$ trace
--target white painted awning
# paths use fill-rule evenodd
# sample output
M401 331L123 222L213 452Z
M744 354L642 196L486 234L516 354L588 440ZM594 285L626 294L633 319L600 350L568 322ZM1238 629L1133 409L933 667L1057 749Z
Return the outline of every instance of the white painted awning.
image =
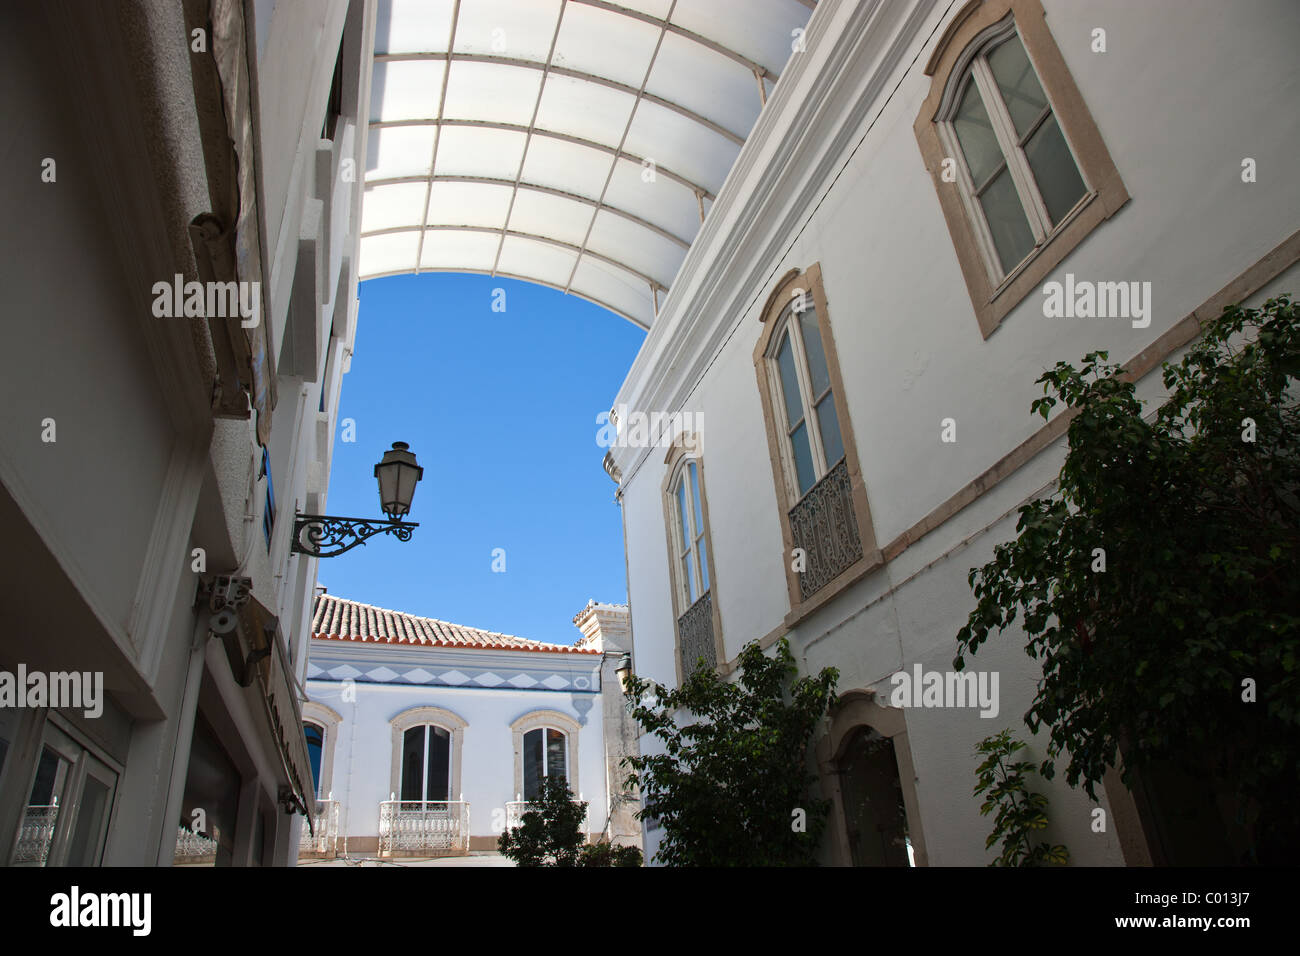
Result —
M476 272L525 279L581 296L647 328L787 59L797 30L805 26L815 0L379 0L360 255L360 278L428 271Z

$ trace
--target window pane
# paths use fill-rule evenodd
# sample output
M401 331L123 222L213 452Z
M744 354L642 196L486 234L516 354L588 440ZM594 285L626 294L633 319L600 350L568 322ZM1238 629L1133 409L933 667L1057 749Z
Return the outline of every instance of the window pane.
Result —
M688 551L682 559L683 578L686 584L686 588L688 604L693 604L697 598L699 593L697 587L690 551Z
M820 336L816 314L810 310L802 315L800 322L814 398L826 390L830 385L827 364Z
M680 540L682 549L688 548L692 537L688 524L688 515L689 511L686 499L687 491L685 476L679 478L677 498L677 506L681 535Z
M99 850L99 836L107 806L109 790L107 785L94 777L87 776L83 790L81 804L78 810L75 829L66 863L69 866L90 866L96 864Z
M987 59L1003 99L1011 116L1018 138L1023 137L1048 104L1034 70L1018 37L1013 36L990 53Z
M400 800L405 801L418 801L423 799L422 792L425 743L425 726L417 726L404 731L403 741L401 787Z
M30 806L50 806L61 788L67 763L51 748L45 747L40 758L29 801Z
M524 737L523 755L524 771L524 800L534 800L540 795L540 781L543 774L543 731L539 729L527 732Z
M1034 241L1024 211L1008 170L1004 169L981 195L980 200L1004 273L1009 272L1025 258L1034 247Z
M546 768L548 776L567 778L566 742L565 735L560 731L548 728L546 732L547 740Z
M309 723L305 723L304 728L312 775L312 781L315 788L314 792L318 797L320 794L320 777L323 742L323 730L319 726Z
M449 775L450 753L450 732L442 728L429 726L428 762L426 774L427 789L425 799L432 801L450 801L450 782Z
M698 473L696 464L692 461L688 466L690 477L691 492L694 508L695 529L697 536L703 531L704 525L702 510L702 506L699 489Z
M964 155L973 181L976 187L984 183L1003 160L1003 155L973 77L968 82L953 121L953 127Z
M786 409L788 426L792 426L803 417L802 407L791 342L787 331L783 336L783 341L777 356L781 382L781 387Z
M709 581L708 558L704 536L702 535L696 539L696 548L699 559L701 571L701 595L709 590Z
M801 424L791 435L791 442L793 447L799 490L801 496L809 490L815 482L816 478L811 451L805 425Z
M828 393L816 407L818 422L828 469L836 464L844 455L844 451L833 393Z
M1025 144L1024 150L1053 224L1059 223L1084 195L1086 188L1055 117L1051 115Z

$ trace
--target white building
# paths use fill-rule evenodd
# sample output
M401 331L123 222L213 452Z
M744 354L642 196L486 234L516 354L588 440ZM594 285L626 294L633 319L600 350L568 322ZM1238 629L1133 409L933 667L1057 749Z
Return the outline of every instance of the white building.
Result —
M1159 362L1176 356L1225 305L1300 287L1300 191L1292 174L1300 130L1291 120L1300 74L1290 43L1300 32L1300 8L1289 2L1076 3L1071 0L820 0L807 26L805 50L792 56L684 261L613 407L618 414L688 414L705 424L676 447L648 447L627 428L605 460L623 506L637 674L674 686L699 654L728 674L743 644L788 638L804 672L837 666L842 705L816 747L821 791L834 802L823 858L836 864L906 864L908 843L918 865L984 865L990 824L973 795L976 742L1008 725L1019 732L1038 677L1014 632L991 642L966 666L1001 676L996 719L969 708L891 708L891 674L951 670L957 633L974 603L965 576L1015 533L1016 507L1051 488L1064 454L1065 419L1029 415L1041 370L1101 348L1128 367L1146 400L1160 395ZM1106 831L1095 832L1092 803L1060 779L1039 782L1050 801L1050 840L1066 844L1076 865L1176 862L1182 847L1160 828L1172 819L1111 780L1105 788ZM1098 318L1050 318L1044 286L1078 280L1131 294L1127 309ZM1030 740L1029 759L1042 758L1045 736ZM651 855L661 832L646 833Z
M427 856L496 849L498 836L506 826L517 826L527 801L536 797L543 776L563 775L575 796L586 802L588 839L640 845L640 830L632 815L637 806L624 794L621 758L635 751L635 737L615 672L629 648L625 608L591 603L574 619L584 635L574 646L548 644L383 609L324 594L317 597L306 686L310 699L303 708L320 802L315 838L304 838L303 850L310 855Z
M99 710L48 701L0 707L0 863L165 865L193 850L228 865L292 863L312 785L296 690L305 668L316 561L290 552L295 512L323 511L340 381L349 357L356 317L357 245L374 11L370 1L177 3L125 0L109 4L5 4L0 16L6 134L2 253L6 304L0 364L6 395L0 426L0 519L6 623L0 634L0 671L103 675ZM201 830L200 839L177 839L182 826Z

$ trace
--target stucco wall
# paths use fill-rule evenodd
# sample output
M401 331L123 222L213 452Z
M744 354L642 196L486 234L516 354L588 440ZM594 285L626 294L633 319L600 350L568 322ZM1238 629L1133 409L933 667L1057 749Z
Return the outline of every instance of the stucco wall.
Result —
M701 412L716 592L727 655L732 660L744 643L778 633L789 610L777 503L752 358L765 295L785 271L820 263L848 406L878 544L890 543L1040 428L1028 405L1041 391L1032 382L1045 367L1101 347L1120 362L1136 355L1295 231L1300 189L1288 172L1300 143L1300 128L1283 122L1300 92L1300 73L1287 45L1300 27L1300 8L1276 0L1228 6L1212 2L1138 4L1044 0L1047 22L1132 198L1068 256L1051 277L1152 283L1151 326L1135 329L1127 319L1047 319L1040 292L1030 292L987 340L981 336L944 217L911 127L931 86L922 71L948 5L919 3L916 36L837 161L795 229L778 236L783 197L758 193L763 165L733 174L713 214L738 223L752 207L743 243L721 230L693 252L617 401L638 408ZM889 673L917 662L933 670L949 670L959 629L972 603L964 575L1014 532L1013 508L1052 481L1064 452L1059 441L893 560L793 628L792 642L810 672L831 664L841 670L840 690L874 687L887 693ZM1020 718L1033 694L1034 667L1010 633L967 666L1001 672L1001 712L991 720L967 711L912 709L906 716L931 864L982 864L988 825L972 796L975 741L1008 725L1026 735ZM638 674L672 684L675 639L661 491L664 452L619 452ZM1068 844L1077 864L1122 864L1115 833L1092 834L1088 801L1058 779L1049 784L1054 836ZM826 143L872 76L841 73L819 126L794 131L778 123L744 149L764 158L788 135ZM711 294L707 276L732 267L731 250L779 249L751 268L763 280L719 294L734 310L688 325L694 298ZM835 32L781 79L806 92ZM694 357L721 341L700 377L684 377L680 351ZM816 14L846 24L851 4L823 3ZM1242 158L1257 160L1259 182L1241 182ZM957 442L940 442L941 419L956 419ZM1109 52L1091 53L1091 33L1106 28ZM768 107L793 117L798 100L775 97ZM1159 395L1157 372L1139 384L1143 398ZM1270 287L1295 290L1296 270ZM883 35L904 21L900 5Z

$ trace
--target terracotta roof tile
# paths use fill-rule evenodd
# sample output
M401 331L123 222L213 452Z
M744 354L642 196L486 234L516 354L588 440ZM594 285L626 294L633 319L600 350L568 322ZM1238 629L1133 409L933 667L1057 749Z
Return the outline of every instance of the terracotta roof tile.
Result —
M593 648L545 643L367 605L328 594L318 594L315 600L311 635L317 639L416 645L593 654L601 653Z

